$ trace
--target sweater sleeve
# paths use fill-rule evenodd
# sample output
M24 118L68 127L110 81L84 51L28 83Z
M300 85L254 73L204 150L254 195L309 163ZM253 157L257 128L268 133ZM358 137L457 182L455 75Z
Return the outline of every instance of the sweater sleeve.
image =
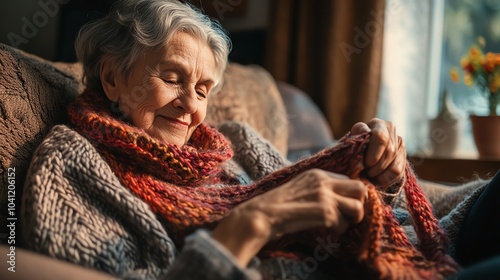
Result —
M187 237L185 245L180 254L163 279L165 280L174 279L187 279L191 280L204 279L229 279L233 280L260 279L260 274L254 269L245 269L240 267L235 261L232 255L221 245L218 242L211 238L208 232L204 230L199 230ZM192 266L196 263L196 267Z
M234 151L234 159L243 169L247 173L251 180L255 181L268 175L275 171L284 167L291 163L268 141L261 136L253 129L247 125L235 122L223 122L218 129L232 143Z

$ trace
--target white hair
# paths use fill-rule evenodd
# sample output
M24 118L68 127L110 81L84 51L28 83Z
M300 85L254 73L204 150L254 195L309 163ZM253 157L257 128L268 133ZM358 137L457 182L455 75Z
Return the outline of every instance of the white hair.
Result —
M112 60L120 73L125 76L130 73L134 64L146 51L164 46L176 32L185 32L207 43L214 55L217 72L217 77L220 81L228 62L228 57L231 47L231 43L227 35L218 22L212 20L193 6L174 0L121 0L114 3L109 14L101 19L88 23L82 27L76 40L75 47L78 60L83 63L84 71L84 81L87 87L96 90L102 89L100 78L100 68L104 58L108 58Z

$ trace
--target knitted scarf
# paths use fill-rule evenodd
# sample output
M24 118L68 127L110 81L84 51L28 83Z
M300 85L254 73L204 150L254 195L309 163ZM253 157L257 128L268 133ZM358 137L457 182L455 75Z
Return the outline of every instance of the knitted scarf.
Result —
M272 256L287 254L291 258L330 254L329 258L321 263L321 269L331 276L384 279L441 279L456 272L458 267L445 252L446 237L439 227L429 202L417 184L415 176L410 167L406 166L406 180L403 186L408 209L413 219L415 230L419 239L419 247L413 246L394 217L391 207L385 203L376 187L363 177L363 159L370 137L370 133L354 136L349 134L343 137L336 146L273 173L247 186L237 185L222 172L222 165L234 155L229 142L215 129L203 124L196 129L188 143L181 147L165 143L148 135L142 130L127 124L111 112L112 104L103 97L90 91L85 91L69 107L70 120L76 130L90 140L118 177L124 186L148 204L163 223L176 243L181 247L184 236L199 228L212 228L233 208L245 201L283 184L301 172L313 168L317 168L341 174L363 181L368 190L363 221L350 227L337 241L340 246L334 249L318 247L318 240L332 240L327 228L314 229L284 236L269 243L265 249Z

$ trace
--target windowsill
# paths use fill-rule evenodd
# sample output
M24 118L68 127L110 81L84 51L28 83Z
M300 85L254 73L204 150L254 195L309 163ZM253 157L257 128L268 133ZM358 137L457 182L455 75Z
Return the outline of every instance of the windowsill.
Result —
M427 156L423 157L419 156L409 156L409 162L413 165L415 172L419 178L435 182L452 183L464 183L479 178L487 179L495 175L500 169L500 158L495 159L479 158L476 153L475 154L468 153L464 154L457 154L455 158L443 158Z

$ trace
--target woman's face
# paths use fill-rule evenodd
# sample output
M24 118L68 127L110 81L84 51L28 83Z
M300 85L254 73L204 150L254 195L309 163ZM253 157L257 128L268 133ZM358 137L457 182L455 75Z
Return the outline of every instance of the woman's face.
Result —
M115 76L115 84L111 91L116 90L115 94L109 99L117 99L120 110L127 120L135 126L144 130L150 135L171 144L182 146L187 142L196 128L204 119L206 115L208 95L217 82L215 75L216 71L214 56L209 46L200 40L186 33L179 32L174 35L168 44L159 50L146 53L144 57L140 58L128 77Z

